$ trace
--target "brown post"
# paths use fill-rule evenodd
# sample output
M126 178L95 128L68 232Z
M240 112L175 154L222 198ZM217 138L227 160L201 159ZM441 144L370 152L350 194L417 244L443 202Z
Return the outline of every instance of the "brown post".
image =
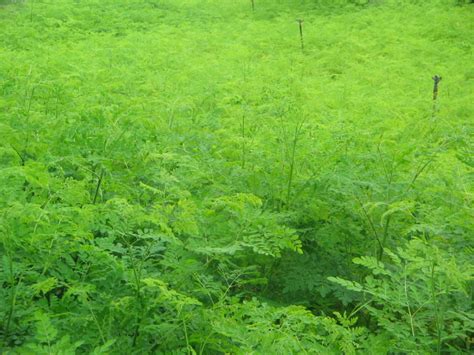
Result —
M438 92L438 86L443 77L436 75L431 78L434 80L433 95L433 100L435 101L437 100Z
M304 50L304 46L303 31L303 24L304 20L302 19L297 19L297 21L299 25L300 38L301 44L301 49Z

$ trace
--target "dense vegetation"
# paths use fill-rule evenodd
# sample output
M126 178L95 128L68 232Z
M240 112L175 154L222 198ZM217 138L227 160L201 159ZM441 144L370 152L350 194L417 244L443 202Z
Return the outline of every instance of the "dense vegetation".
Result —
M472 95L474 72L472 64L473 8L466 0L254 0L231 0L104 0L2 1L0 11L0 350L4 354L145 354L149 353L198 354L240 353L251 354L391 354L471 353L473 345L473 144ZM434 91L435 75L443 77Z

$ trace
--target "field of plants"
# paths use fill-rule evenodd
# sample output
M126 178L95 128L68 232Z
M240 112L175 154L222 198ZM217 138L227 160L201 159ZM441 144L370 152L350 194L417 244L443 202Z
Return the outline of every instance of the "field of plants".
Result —
M474 173L473 66L474 5L462 0L0 0L0 354L472 354L474 347Z

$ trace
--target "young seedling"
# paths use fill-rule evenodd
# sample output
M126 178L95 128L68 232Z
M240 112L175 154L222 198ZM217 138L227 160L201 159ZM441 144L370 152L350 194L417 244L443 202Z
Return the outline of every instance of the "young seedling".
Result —
M255 11L255 1L253 0L251 0L252 10L253 11Z
M299 25L300 40L301 44L301 50L304 50L304 46L303 29L303 24L304 20L302 19L297 19L297 21Z

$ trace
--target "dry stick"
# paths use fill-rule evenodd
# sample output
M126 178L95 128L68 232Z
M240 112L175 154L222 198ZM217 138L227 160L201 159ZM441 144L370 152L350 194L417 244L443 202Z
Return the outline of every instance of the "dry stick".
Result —
M431 78L434 80L433 93L433 105L432 116L434 119L437 110L437 106L438 88L439 84L442 79L442 77L437 75L435 75Z
M431 78L434 80L433 96L433 100L437 100L438 90L438 86L443 77L436 75Z
M303 24L304 20L302 19L297 19L297 21L299 25L300 38L301 44L301 50L304 50L304 46L303 31Z

